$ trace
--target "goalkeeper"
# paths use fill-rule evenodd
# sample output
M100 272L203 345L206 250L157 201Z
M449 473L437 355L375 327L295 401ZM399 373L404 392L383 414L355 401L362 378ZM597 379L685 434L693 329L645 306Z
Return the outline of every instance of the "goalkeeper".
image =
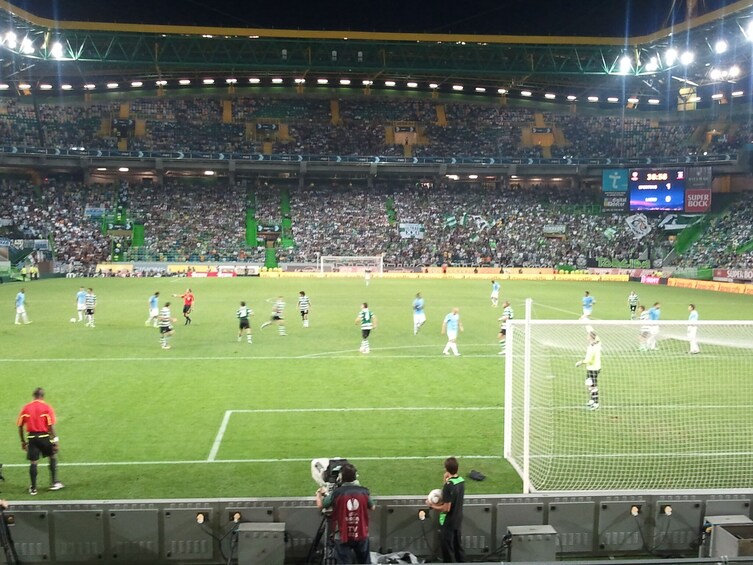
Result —
M589 331L587 335L588 345L586 351L585 358L575 363L577 368L582 365L586 365L587 376L585 380L585 385L589 392L590 398L586 406L590 410L597 410L600 406L599 401L598 378L601 368L601 343L595 331Z

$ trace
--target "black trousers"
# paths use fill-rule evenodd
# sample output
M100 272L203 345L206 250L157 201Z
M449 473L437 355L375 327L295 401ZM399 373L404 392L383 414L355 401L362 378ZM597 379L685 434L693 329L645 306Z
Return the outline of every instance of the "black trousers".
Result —
M465 554L461 542L461 533L459 529L442 526L440 529L440 538L442 557L443 563L465 563Z

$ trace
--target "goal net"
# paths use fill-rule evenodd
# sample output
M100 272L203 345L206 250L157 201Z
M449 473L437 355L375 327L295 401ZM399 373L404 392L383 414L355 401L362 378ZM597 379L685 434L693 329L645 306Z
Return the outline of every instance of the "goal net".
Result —
M550 491L753 488L753 321L702 321L694 324L700 353L691 355L687 321L644 322L531 320L528 313L525 319L512 322L508 331L505 377L505 456L520 475L525 492ZM591 409L586 405L592 398L585 365L576 368L575 363L586 358L590 330L596 333L601 345L601 368L597 380L599 409ZM656 349L650 348L655 337Z
M358 273L363 274L367 272L374 274L382 274L384 266L383 256L321 256L319 262L320 272Z

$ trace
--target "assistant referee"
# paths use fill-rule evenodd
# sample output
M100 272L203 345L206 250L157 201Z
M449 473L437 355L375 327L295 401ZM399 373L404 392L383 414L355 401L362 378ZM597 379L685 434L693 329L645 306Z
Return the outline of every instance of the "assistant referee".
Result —
M37 466L40 455L50 458L51 490L60 490L65 486L57 479L57 455L59 444L54 428L56 420L53 408L44 401L44 390L40 386L33 391L33 400L23 407L17 421L22 447L27 453L27 457L30 462L30 474L31 484L29 488L29 494L33 496L37 494ZM26 431L26 438L24 432L24 427Z

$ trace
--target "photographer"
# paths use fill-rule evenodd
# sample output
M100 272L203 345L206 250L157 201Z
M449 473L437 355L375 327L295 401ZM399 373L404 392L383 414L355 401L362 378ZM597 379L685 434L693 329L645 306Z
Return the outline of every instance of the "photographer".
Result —
M316 492L316 504L319 509L332 509L332 515L331 519L335 529L335 552L337 563L344 564L357 563L361 564L370 563L369 536L369 515L368 510L375 509L375 504L370 495L370 491L358 483L356 469L352 464L347 463L342 466L338 479L338 485L330 494L326 494L326 488L323 487Z

